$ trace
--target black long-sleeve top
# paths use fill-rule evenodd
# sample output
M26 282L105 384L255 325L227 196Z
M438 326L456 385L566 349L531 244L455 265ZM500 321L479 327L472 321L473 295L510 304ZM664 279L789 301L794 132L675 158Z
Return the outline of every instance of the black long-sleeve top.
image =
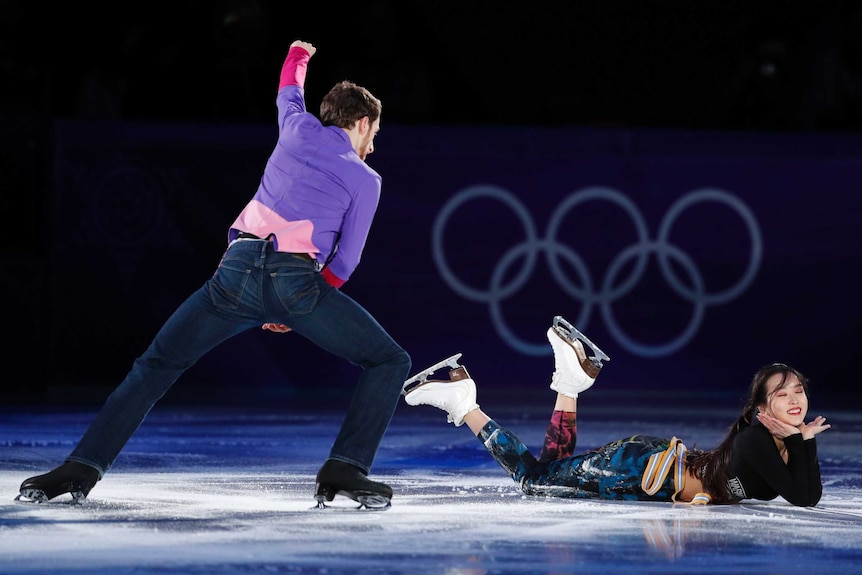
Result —
M740 499L752 498L762 500L772 500L779 495L792 504L798 506L815 506L822 496L822 486L815 439L803 440L801 433L786 437L784 443L787 449L788 461L784 462L769 431L758 422L739 431L734 441L728 473L728 486L733 497Z

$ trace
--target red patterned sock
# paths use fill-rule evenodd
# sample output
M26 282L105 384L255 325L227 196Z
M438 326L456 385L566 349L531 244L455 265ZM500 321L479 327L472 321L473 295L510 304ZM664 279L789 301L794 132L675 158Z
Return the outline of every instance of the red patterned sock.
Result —
M575 412L555 410L552 415L548 425L542 450L538 462L545 462L557 460L573 455L576 445L577 435L576 416Z

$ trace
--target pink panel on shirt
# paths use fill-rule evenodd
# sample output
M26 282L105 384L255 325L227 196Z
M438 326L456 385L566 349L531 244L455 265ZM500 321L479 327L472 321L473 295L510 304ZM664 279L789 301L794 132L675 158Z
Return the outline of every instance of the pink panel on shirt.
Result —
M283 218L256 200L251 200L231 226L231 228L250 233L262 238L266 238L271 234L275 235L275 249L280 252L317 254L319 251L312 241L313 225L309 220L288 221Z

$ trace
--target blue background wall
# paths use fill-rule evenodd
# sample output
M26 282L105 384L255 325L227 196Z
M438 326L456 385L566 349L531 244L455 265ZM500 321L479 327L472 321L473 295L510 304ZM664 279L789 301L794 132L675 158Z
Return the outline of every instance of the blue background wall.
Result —
M603 378L608 389L739 394L755 369L772 360L793 363L816 380L819 393L857 393L852 365L857 353L860 280L855 269L862 255L857 229L862 211L862 137L851 135L778 135L566 128L394 127L384 128L369 162L385 176L383 196L361 266L343 290L364 304L413 355L415 371L459 351L477 379L514 392L549 379L552 363L544 333L556 314L577 325L612 358ZM49 255L38 280L13 270L5 279L29 294L32 309L19 316L15 332L33 335L12 357L28 357L41 385L27 388L60 400L90 401L114 386L175 307L211 274L225 246L227 227L253 192L275 134L272 126L57 122L51 159L55 175L45 226ZM310 347L298 337L260 331L239 336L202 360L170 397L214 401L303 395L311 384L342 392L353 383L356 370Z
M306 82L311 110L332 83L347 77L370 87L384 102L383 128L370 162L384 177L383 197L363 261L344 289L369 308L414 357L414 371L459 351L483 387L492 385L520 402L524 386L545 386L552 368L543 332L558 313L576 324L612 357L601 389L635 400L671 389L676 395L742 393L752 373L765 362L789 361L813 377L817 391L839 403L860 398L853 364L858 350L862 115L862 7L853 2L555 3L529 11L496 3L360 2L336 21L321 7L257 0L204 3L142 3L44 6L22 1L7 2L0 37L0 199L7 230L0 248L0 293L6 302L4 360L23 374L3 378L7 401L98 404L120 379L173 309L211 274L225 246L226 228L254 191L275 137L273 91L286 47L298 36L319 45ZM297 337L255 331L234 339L196 365L165 401L314 401L307 392L341 398L355 379L355 369L321 354Z

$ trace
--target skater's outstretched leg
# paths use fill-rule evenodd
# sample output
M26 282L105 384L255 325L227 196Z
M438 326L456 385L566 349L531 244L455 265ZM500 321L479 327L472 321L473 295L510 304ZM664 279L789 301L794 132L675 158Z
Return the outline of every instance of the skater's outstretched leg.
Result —
M537 462L524 444L511 432L502 428L481 410L476 402L476 385L464 366L457 363L460 353L419 373L405 382L404 389L405 401L411 406L430 405L448 413L447 421L458 426L465 424L484 445L489 452L515 481L519 482ZM449 367L449 380L427 379L442 367Z
M602 367L602 360L610 359L585 336L560 316L557 316L546 334L554 352L555 362L555 370L550 388L558 392L553 414L546 430L545 441L538 461L543 462L559 460L573 455L576 447L577 433L577 395L592 386ZM596 355L588 358L582 342L590 346Z
M525 479L533 476L536 471L537 461L523 442L511 431L501 427L494 421L489 419L480 430L477 436L488 451L512 479L520 485Z

